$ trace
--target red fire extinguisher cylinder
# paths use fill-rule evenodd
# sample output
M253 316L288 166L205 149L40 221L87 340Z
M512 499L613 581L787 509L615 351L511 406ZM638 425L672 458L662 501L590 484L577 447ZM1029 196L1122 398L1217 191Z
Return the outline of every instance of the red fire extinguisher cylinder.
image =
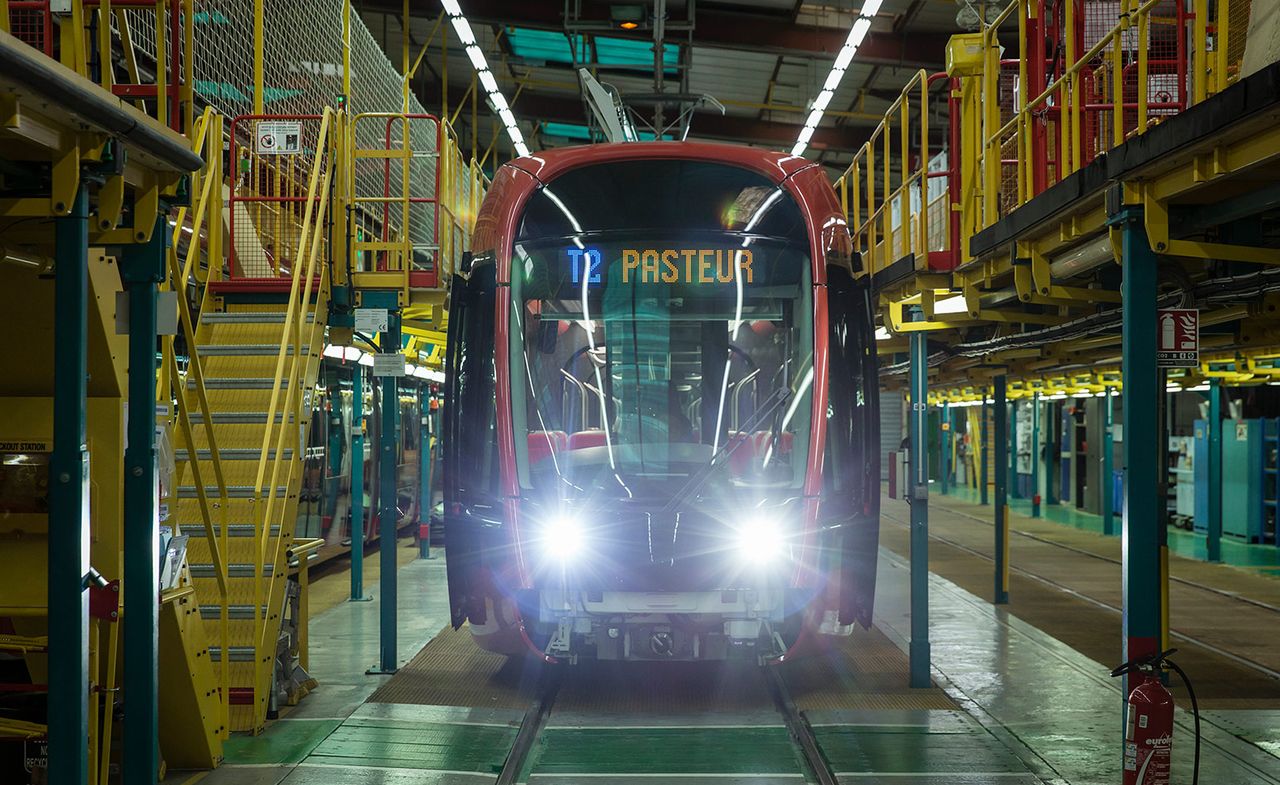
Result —
M1127 712L1123 780L1124 785L1170 785L1170 778L1174 712L1174 702L1171 694L1158 679L1149 677L1132 691L1127 702Z

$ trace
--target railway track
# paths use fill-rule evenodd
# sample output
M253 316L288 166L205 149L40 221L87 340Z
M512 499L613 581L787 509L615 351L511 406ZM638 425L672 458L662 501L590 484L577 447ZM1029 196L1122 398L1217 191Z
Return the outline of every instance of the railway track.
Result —
M1228 650L1200 637L1175 630L1170 630L1170 637L1196 646L1274 679L1280 679L1280 672L1249 658ZM1011 564L1010 571L1111 613L1122 614L1122 608L1031 570ZM1275 614L1280 614L1280 608L1191 580L1171 576L1170 581L1197 590L1245 603ZM1011 528L1011 534L1068 552L1111 564L1120 565L1118 560ZM929 538L988 562L994 562L994 558L989 554L958 541L931 531ZM903 527L909 526L909 520L882 509L881 517ZM949 513L993 527L990 521L949 508L944 508Z
M838 785L838 780L825 756L812 726L793 700L780 667L762 666L757 675L765 683L777 718L785 728L798 764L795 771L790 773L772 771L748 773L762 782L811 782L820 785ZM565 680L574 678L574 667L553 667L545 670L537 699L526 711L518 731L496 780L496 785L516 785L538 775L536 755L541 738L552 715ZM651 720L659 725L646 725L643 716L633 728L639 734L656 728L679 729L680 724L668 725L672 718L655 716ZM654 776L641 772L632 773L610 772L611 778L623 782L630 776ZM702 723L694 723L687 727L692 733L706 726ZM679 774L672 772L669 778L676 780L698 774ZM602 713L600 720L603 726L610 715ZM707 706L709 716L717 711L715 706ZM712 726L727 729L741 726ZM573 775L566 775L565 780L573 781ZM763 723L758 727L767 728L769 724Z

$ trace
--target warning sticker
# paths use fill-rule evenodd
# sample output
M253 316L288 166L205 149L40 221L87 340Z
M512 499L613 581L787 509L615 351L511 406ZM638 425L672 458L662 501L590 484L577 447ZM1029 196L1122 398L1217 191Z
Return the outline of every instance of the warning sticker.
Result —
M1167 368L1174 367L1197 367L1199 363L1199 309L1172 308L1159 310L1157 317L1157 350L1156 355L1157 367Z
M262 155L294 155L302 152L301 137L301 123L297 121L260 121L257 126L255 137L255 153Z

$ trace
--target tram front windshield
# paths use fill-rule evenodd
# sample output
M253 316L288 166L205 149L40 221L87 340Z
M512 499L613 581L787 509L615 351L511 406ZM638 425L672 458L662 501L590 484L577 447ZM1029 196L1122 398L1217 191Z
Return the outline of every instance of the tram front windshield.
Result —
M813 374L811 266L805 222L791 195L760 175L728 165L674 160L609 163L570 171L535 193L527 206L512 253L511 370L518 474L523 488L564 498L587 496L669 500L676 493L695 495L744 489L790 497L802 484L807 455Z

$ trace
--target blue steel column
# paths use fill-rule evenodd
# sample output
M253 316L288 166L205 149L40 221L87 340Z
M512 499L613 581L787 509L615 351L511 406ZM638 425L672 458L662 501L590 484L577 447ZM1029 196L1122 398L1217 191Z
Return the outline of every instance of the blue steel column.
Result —
M399 407L398 376L383 377L379 454L380 506L379 514L380 594L380 651L379 670L383 673L394 673L397 669L397 595L396 552L398 512L398 471L397 454ZM381 334L379 340L382 353L401 352L400 312L389 308L387 331Z
M912 406L910 424L910 518L910 616L911 636L909 652L910 686L914 688L931 687L928 601L928 457L925 437L927 433L927 340L925 331L916 331L910 335L910 396ZM916 308L915 321L923 321L923 313Z
M429 411L430 398L428 385L423 383L419 385L420 446L419 450L420 464L420 499L419 504L420 516L420 558L430 559L430 535L429 531L431 508L431 465L432 461L431 444L431 433Z
M1209 382L1208 445L1208 480L1207 561L1214 562L1221 562L1222 508L1222 423L1220 378L1211 378Z
M126 711L123 746L123 782L127 785L151 785L157 781L159 766L158 676L159 574L158 474L156 470L155 419L157 308L157 286L162 277L168 227L163 215L157 218L149 243L126 247L121 260L121 274L129 295L127 448L124 455L123 512L124 589L123 638L123 683Z
M988 424L989 420L988 403L986 392L984 388L981 409L981 421L978 442L981 448L976 452L979 464L979 472L980 504L985 505L989 504L988 491L988 484L989 480L987 462L988 451L990 450Z
M1009 598L1008 593L1008 509L1007 488L1009 477L1008 472L1003 469L1008 465L1009 441L1006 433L1008 421L1007 376L1002 374L995 378L995 404L993 441L996 447L996 464L994 520L995 541L994 546L994 604L1006 604Z
M1018 487L1017 466L1018 405L1020 401L1014 400L1009 403L1009 436L1008 463L1006 468L1008 475L1007 487L1009 497L1014 499L1021 498Z
M1119 218L1122 229L1123 356L1122 361L1125 431L1123 442L1125 481L1122 546L1123 636L1123 660L1127 661L1157 652L1161 636L1161 597L1160 510L1166 502L1157 495L1160 483L1158 460L1161 429L1158 417L1159 376L1155 361L1157 345L1157 260L1143 227L1141 210L1129 207ZM1144 677L1126 680L1123 695L1144 681Z
M55 283L54 334L53 445L50 467L48 562L48 598L49 624L48 724L49 782L78 784L88 782L88 596L83 585L89 566L88 457L85 432L87 386L88 228L88 196L82 184L67 216L55 219Z
M1113 458L1114 452L1114 434L1113 430L1114 414L1114 396L1109 386L1106 391L1102 413L1103 422L1101 496L1103 519L1103 531L1105 535L1112 536L1116 534L1114 502Z
M1039 392L1035 391L1032 398L1032 436L1030 441L1031 449L1031 483L1032 517L1040 517L1040 491L1039 487L1040 469L1040 411L1041 405Z
M363 595L363 573L365 521L364 504L364 419L363 404L364 388L363 381L364 369L358 362L353 365L352 384L351 489L350 517L351 547L350 600L355 601L365 601L372 599Z
M949 476L952 469L950 457L951 437L951 414L948 402L943 402L941 408L941 416L942 426L940 444L940 477L941 493L945 495L948 491L950 482Z

